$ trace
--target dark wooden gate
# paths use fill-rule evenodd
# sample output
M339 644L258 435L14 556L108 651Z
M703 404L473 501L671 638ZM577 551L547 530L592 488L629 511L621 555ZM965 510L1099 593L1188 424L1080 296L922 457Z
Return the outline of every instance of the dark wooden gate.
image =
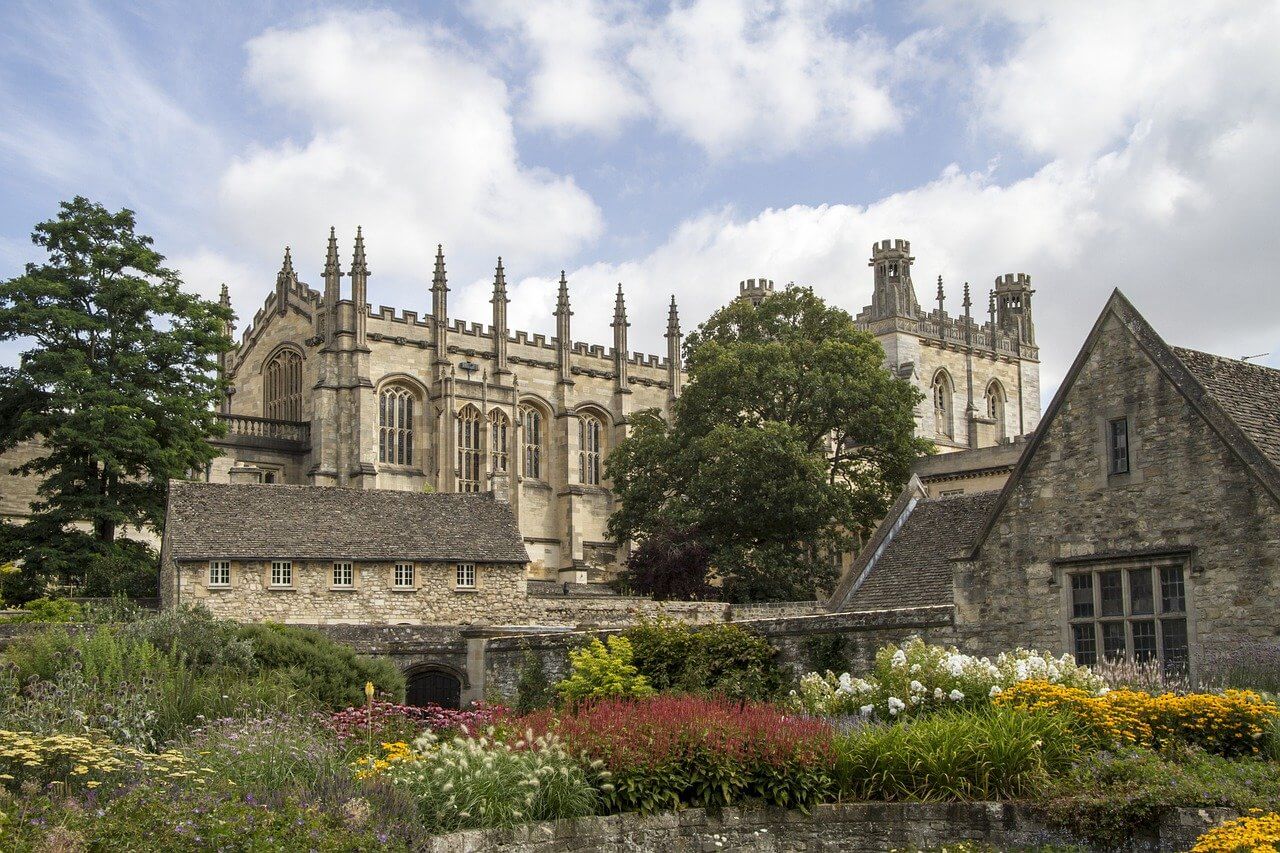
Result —
M428 670L411 674L407 680L406 691L406 704L417 706L433 704L457 710L460 706L461 684L458 678L447 672L436 670Z

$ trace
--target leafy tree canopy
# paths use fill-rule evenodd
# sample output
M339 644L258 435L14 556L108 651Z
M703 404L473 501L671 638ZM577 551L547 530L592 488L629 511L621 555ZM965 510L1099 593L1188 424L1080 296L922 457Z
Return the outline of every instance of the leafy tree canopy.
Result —
M81 196L61 204L57 217L36 226L31 240L48 254L46 263L26 265L25 272L0 284L0 339L30 343L17 367L0 370L0 451L25 441L39 441L40 454L13 472L40 478L39 498L29 522L3 530L3 551L24 558L24 594L30 594L42 578L56 573L86 576L101 559L118 567L140 558L137 544L118 539L121 528L148 526L158 530L162 524L167 480L201 470L217 453L206 440L221 431L214 407L222 392L215 372L217 355L231 347L225 332L230 314L218 304L183 291L178 272L166 268L150 237L135 234L135 214L126 208L114 214Z
M914 407L922 397L915 387L884 370L884 353L873 336L857 329L849 313L827 304L809 288L792 288L767 296L759 306L740 299L721 309L687 339L685 353L689 379L669 425L655 410L633 416L630 434L610 455L607 467L621 506L610 520L610 535L638 542L639 563L626 580L644 590L649 578L662 577L666 589L699 587L693 580L678 585L654 561L667 555L672 566L697 564L694 541L710 552L709 563L722 578L724 596L736 600L809 597L833 579L827 554L849 550L856 536L876 523L908 476L915 457L932 449L930 443L915 437Z

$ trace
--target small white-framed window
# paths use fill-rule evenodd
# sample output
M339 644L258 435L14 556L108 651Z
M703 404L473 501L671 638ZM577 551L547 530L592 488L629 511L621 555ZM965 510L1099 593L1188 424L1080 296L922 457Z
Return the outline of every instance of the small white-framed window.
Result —
M474 589L476 586L476 567L474 563L459 563L456 567L456 587L460 589Z
M352 588L354 584L354 572L353 563L349 562L333 562L332 579L332 586L335 588Z
M273 587L291 587L293 584L293 577L292 562L285 560L272 561L271 567L270 584Z
M415 585L415 564L411 562L395 563L394 569L393 580L394 587L398 589L412 589Z
M208 585L211 587L229 587L231 582L230 578L231 566L230 561L222 560L215 560L209 562L209 572Z

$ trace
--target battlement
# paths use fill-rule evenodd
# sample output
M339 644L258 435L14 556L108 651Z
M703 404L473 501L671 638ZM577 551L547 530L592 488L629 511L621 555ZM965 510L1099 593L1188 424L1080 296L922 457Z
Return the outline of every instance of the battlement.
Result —
M885 239L873 244L873 259L877 259L883 257L891 255L895 257L910 256L910 241L902 239Z
M1031 275L1024 273L1007 273L994 279L997 292L1016 290L1029 290L1031 287Z
M774 289L774 282L770 279L761 278L757 279L754 278L740 281L740 294L745 295L755 293L771 293Z

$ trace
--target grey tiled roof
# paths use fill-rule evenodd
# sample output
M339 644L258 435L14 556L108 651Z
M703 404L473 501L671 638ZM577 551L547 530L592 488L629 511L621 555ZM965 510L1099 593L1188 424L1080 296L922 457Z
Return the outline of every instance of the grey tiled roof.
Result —
M452 494L378 490L369 491L313 486L217 484L171 480L165 533L167 552L173 560L234 559L316 559L458 561L525 563L528 557L510 504L496 502L490 494Z
M1280 465L1280 370L1180 347L1172 347L1174 352L1216 402L1265 455L1273 465Z
M963 552L971 546L987 515L995 505L1000 492L994 491L920 501L873 565L869 574L842 609L847 610L864 610L912 607L953 603L952 576L952 557Z

